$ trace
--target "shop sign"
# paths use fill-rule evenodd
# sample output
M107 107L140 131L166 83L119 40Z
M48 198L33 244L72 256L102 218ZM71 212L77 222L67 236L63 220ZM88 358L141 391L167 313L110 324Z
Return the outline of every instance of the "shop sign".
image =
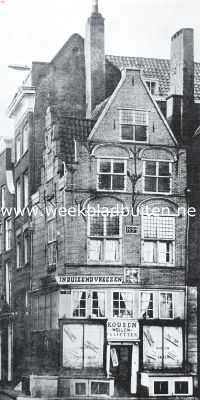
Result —
M85 285L89 284L94 285L109 285L122 284L123 282L123 276L104 276L106 275L90 276L84 275L80 276L76 275L72 276L68 275L61 275L56 277L56 280L59 285L71 285L78 284Z
M139 340L139 323L137 320L125 319L111 319L107 321L107 340L110 341L134 341Z

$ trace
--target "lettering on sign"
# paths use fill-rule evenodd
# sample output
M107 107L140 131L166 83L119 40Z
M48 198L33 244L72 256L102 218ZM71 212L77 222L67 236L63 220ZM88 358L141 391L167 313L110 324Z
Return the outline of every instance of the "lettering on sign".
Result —
M113 319L107 321L107 340L110 341L134 341L139 340L139 324L137 320L119 319Z
M137 234L138 232L138 227L137 226L127 225L129 226L125 226L125 233L128 234Z
M96 276L72 276L64 275L62 276L57 276L56 279L57 283L61 285L68 285L79 284L83 285L88 284L94 284L98 285L103 284L101 285L122 284L123 282L123 277L121 276L100 276L102 275Z

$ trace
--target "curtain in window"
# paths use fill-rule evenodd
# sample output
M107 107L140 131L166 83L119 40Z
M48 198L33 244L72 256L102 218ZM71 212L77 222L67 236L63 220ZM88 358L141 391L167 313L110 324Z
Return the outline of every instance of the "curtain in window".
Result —
M104 317L105 315L105 293L103 292L99 292L98 295L98 299L99 315L100 317Z
M164 319L164 318L168 319L173 317L173 311L172 298L172 294L170 293L161 293L160 296L160 317Z
M108 261L118 261L119 259L119 241L117 240L106 240L105 245L105 260Z
M103 242L100 240L90 240L89 247L89 257L91 261L101 261L102 257L102 250Z
M79 314L80 303L82 296L85 293L83 292L76 291L74 292L73 293L73 316L78 316Z
M120 303L122 299L124 303L124 312L125 310L124 316L132 316L132 305L133 307L132 300L132 296L129 294L131 293L121 292L120 299ZM122 309L122 306L121 307Z
M143 318L148 316L148 310L150 306L151 295L152 294L148 292L145 292L141 293L141 313Z
M145 240L143 250L143 254L144 262L152 263L156 263L156 242L146 241Z
M167 242L159 242L158 245L158 261L159 263L163 263L166 264L167 260Z

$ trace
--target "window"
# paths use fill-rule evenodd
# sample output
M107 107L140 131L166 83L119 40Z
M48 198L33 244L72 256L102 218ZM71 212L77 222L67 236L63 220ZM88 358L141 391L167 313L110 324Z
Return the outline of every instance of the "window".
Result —
M89 368L103 368L104 352L104 325L84 324L78 323L80 324L67 324L63 325L63 367L68 368L76 369Z
M0 224L0 254L2 254L3 250L3 226L1 222Z
M140 293L140 313L143 319L150 319L154 318L154 296L152 292L146 292L146 291Z
M100 159L102 160L98 160L98 168L97 185L97 189L99 190L106 191L104 190L111 191L125 191L126 189L126 161L120 160L116 160Z
M6 251L10 250L12 247L12 220L10 219L6 219L5 224L5 247Z
M154 394L160 395L164 395L168 394L168 381L154 381Z
M21 187L20 180L19 178L16 182L16 204L17 212L18 214L21 208Z
M177 368L181 368L183 363L183 336L182 327L162 326L143 326L143 365L145 369L160 369L167 368L172 369Z
M24 207L27 207L29 202L29 181L28 172L26 172L25 174L24 172L23 179L23 186L24 194L23 199L24 203Z
M109 216L104 216L100 214L89 218L88 257L90 262L119 262L121 257L121 220L119 216L115 216L107 215Z
M76 382L75 385L75 395L79 395L83 396L87 394L86 391L86 383L84 382Z
M32 321L33 325L32 326L33 330L42 330L57 329L58 327L58 294L57 292L53 292L44 295L34 296L32 298L32 309L31 307L32 315Z
M121 318L124 317L132 318L133 316L133 294L129 292L121 292L115 291L114 293L113 291L112 302L113 316L114 318L117 317Z
M174 254L175 230L175 218L162 216L163 217L147 216L142 217L142 234L143 238L142 245L142 255L143 263L154 264L167 265L165 264L174 265Z
M121 134L121 138L123 141L140 142L146 142L147 140L148 115L148 112L144 111L139 111L128 109L123 109L125 110L120 110L120 120Z
M52 179L53 177L54 168L53 167L53 157L52 150L48 155L48 157L46 159L46 180L48 181Z
M107 382L96 381L92 381L91 384L91 395L104 395L108 396L109 394L109 383Z
M105 318L105 292L103 291L73 291L72 294L72 316L75 317L84 318L88 317L97 318Z
M27 122L24 127L23 129L22 138L22 153L24 154L28 149L29 132L29 127L28 122Z
M148 160L150 161L144 161L144 192L153 193L168 193L168 195L171 191L171 180L172 166L171 162L165 161L154 161Z
M159 315L161 319L173 319L174 310L173 309L173 293L160 293L159 310Z
M4 208L5 208L5 195L6 189L5 185L1 187L1 207Z
M16 237L16 265L17 269L21 268L22 266L22 253L21 238L21 234L17 234Z
M56 232L56 219L51 219L53 220L48 221L47 227L48 233L48 242L47 251L48 265L50 266L54 265L54 267L57 263L57 251Z
M21 136L18 136L16 139L16 162L18 162L21 156Z
M175 381L175 394L188 394L189 392L189 388L188 381Z
M146 81L146 83L148 87L148 88L152 95L154 95L158 94L158 83L157 81L149 80L150 81Z
M10 263L6 263L5 266L5 291L6 303L10 305L11 303L11 288L12 276L12 272L11 265Z
M28 249L29 251L28 246L29 248L28 244L29 246L28 236L28 232L24 232L23 239L23 258L24 264L25 266L28 262Z

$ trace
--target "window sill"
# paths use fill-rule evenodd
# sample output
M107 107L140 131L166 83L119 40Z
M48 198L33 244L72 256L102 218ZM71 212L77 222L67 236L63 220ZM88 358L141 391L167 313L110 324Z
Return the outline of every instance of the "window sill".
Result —
M127 192L126 188L125 190L118 190L106 189L102 189L96 188L97 193L98 192L105 193L127 193Z

